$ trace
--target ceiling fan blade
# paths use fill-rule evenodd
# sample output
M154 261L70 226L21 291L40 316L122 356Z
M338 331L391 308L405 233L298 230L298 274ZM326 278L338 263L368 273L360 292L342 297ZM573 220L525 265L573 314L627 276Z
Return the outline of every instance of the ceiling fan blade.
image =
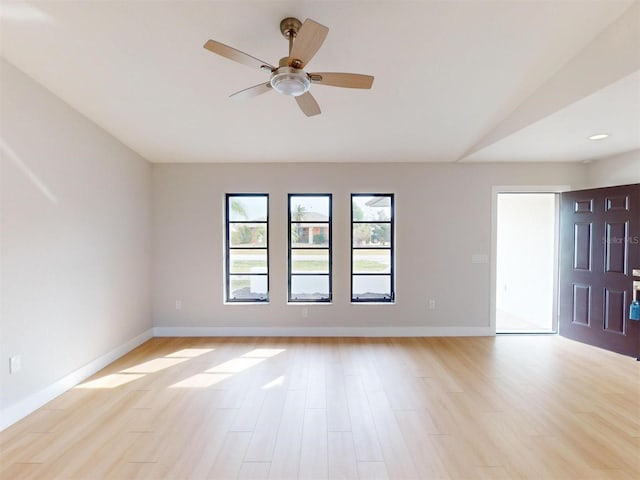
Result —
M320 108L314 97L308 91L306 93L300 96L296 96L295 98L298 105L304 114L309 117L320 114L321 112Z
M289 66L297 60L301 63L292 66L296 68L302 68L312 59L323 43L330 29L310 19L306 19L302 25L294 41L289 57Z
M369 75L349 73L321 72L317 73L310 73L309 76L312 82L319 84L338 87L364 89L370 89L373 83L374 77Z
M245 99L252 98L267 92L271 90L272 88L269 82L263 83L249 87L234 93L229 96L231 97L241 99Z
M204 44L204 48L212 52L242 64L255 68L267 68L270 70L277 68L264 61L245 53L234 48L213 40L209 40Z

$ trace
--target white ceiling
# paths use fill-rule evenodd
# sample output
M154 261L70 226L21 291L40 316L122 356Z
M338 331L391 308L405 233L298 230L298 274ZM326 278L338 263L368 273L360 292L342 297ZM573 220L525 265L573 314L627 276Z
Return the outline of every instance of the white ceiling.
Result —
M511 161L515 151L520 161L589 161L638 148L640 144L640 70L607 87L547 116L523 129L466 157L470 161ZM597 141L590 141L585 137L593 133L607 133L611 135L607 140Z
M517 1L255 1L53 1L31 2L0 0L0 55L151 162L266 162L563 161L585 161L640 148L640 41L640 2L631 0ZM286 16L313 19L331 28L327 39L307 71L343 71L375 75L373 90L355 90L313 85L312 90L324 113L307 119L298 109L294 100L273 92L248 100L229 99L228 94L269 79L267 74L227 60L201 48L207 39L212 38L274 64L287 53L287 44L279 31L279 21ZM592 143L585 138L600 131L612 134L608 140ZM625 40L619 49L614 42Z

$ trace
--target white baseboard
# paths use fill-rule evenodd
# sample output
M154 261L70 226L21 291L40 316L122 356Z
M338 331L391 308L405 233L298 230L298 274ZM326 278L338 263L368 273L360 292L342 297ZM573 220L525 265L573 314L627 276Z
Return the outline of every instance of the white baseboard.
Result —
M399 326L397 327L153 327L153 333L154 337L226 337L245 336L250 337L257 336L274 337L278 336L289 337L431 337L454 336L491 336L495 334L489 326L479 327L438 327L416 326Z
M5 429L76 385L151 338L152 338L152 330L151 328L122 345L114 349L73 372L38 392L31 395L25 399L5 408L0 411L0 431Z

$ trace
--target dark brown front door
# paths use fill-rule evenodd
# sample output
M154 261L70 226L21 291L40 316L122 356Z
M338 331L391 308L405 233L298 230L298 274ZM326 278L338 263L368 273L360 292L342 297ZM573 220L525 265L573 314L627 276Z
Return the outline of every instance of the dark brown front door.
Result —
M560 290L559 335L623 354L635 356L640 355L640 322L628 319L630 304L632 300L633 269L640 269L640 184L569 192L561 194L560 219Z

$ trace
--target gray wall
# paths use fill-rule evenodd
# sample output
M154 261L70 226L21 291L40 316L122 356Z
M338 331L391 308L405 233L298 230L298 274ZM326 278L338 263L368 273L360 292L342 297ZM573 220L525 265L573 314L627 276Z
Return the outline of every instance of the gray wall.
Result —
M0 288L0 407L5 408L24 400L151 328L149 281L150 257L150 164L5 61L0 60L0 147L1 153ZM16 354L22 357L22 371L9 376L8 359Z
M153 314L155 327L181 327L167 332L187 333L184 327L251 327L249 333L268 327L287 327L286 332L293 332L292 327L433 327L432 333L482 333L488 331L490 306L490 264L471 263L473 254L491 254L491 220L492 185L561 185L584 186L586 170L583 164L255 164L236 165L226 164L154 164L153 171L154 222L153 229ZM287 193L324 192L333 194L334 300L332 304L311 306L308 317L302 318L303 306L286 304L287 266L286 208ZM223 211L224 193L261 192L270 193L270 270L271 302L267 305L225 305L223 301ZM394 306L351 304L349 294L350 196L352 192L396 193L396 284L397 300ZM427 299L436 299L436 310L427 310ZM175 310L176 300L182 301L182 310Z
M589 188L594 188L628 184L640 183L640 150L634 150L629 152L595 161L587 165L588 180Z

